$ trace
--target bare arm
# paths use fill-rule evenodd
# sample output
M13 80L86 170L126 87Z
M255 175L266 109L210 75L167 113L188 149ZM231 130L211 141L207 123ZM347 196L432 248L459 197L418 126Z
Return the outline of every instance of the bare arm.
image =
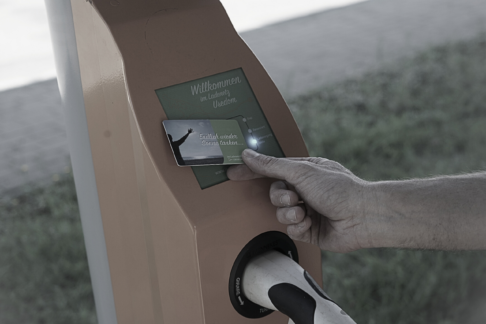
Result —
M270 199L277 208L277 217L280 222L288 225L288 233L294 239L319 245L322 249L339 252L346 252L362 248L387 247L439 249L451 250L458 249L486 249L486 173L480 173L458 176L402 181L367 182L357 177L337 162L319 158L279 159L258 154L250 150L245 150L243 156L246 165L232 167L227 171L231 180L245 180L263 176L284 180L275 182L270 189Z
M486 173L482 172L468 175L446 176L428 179L401 181L378 182L370 184L370 190L374 192L376 204L369 228L374 228L376 232L369 232L372 239L372 245L391 247L421 248L450 250L461 249L486 249Z
M183 144L188 137L193 131L193 130L191 127L186 134L181 138L179 140L174 142L175 145L179 146Z

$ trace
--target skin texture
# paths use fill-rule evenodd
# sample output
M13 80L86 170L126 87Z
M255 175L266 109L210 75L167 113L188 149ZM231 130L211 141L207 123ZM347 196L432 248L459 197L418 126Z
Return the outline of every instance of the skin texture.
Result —
M347 252L363 248L385 247L455 250L472 249L486 249L486 172L473 174L401 181L368 182L359 178L337 162L322 158L276 158L263 155L250 150L245 150L242 155L245 165L232 166L228 171L228 177L232 180L240 181L263 177L274 178L280 180L273 183L270 190L270 201L277 207L276 216L281 223L288 225L287 232L292 239L318 245L321 249L336 252Z

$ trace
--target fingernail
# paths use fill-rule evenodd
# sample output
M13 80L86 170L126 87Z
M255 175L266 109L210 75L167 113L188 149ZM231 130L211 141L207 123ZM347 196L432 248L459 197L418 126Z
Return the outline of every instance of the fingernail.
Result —
M297 218L295 209L292 209L289 213L289 215L288 216L290 221L295 221L293 222L297 221Z
M290 197L287 193L286 195L281 196L280 200L281 204L286 205L284 206L289 206L290 204Z
M305 222L302 222L298 224L298 227L301 229L305 228L306 226Z

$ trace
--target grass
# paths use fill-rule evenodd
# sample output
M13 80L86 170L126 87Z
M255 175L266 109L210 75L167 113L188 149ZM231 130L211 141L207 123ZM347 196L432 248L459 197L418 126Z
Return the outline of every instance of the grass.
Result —
M312 154L337 160L361 177L370 180L398 179L484 170L486 166L486 90L486 36L482 35L476 39L434 48L419 55L365 76L321 89L289 101L291 108ZM29 323L35 324L96 323L94 306L81 228L72 178L67 176L45 188L29 189L19 196L0 199L0 324ZM486 303L486 252L454 252L372 249L345 254L323 253L323 271L325 288L359 324L426 324L473 324L486 322L486 314L479 312Z
M71 176L64 176L58 181L44 188L28 189L21 195L14 198L4 198L0 200L0 324L56 324L97 323L84 243L73 180Z
M314 92L291 101L290 105L312 156L322 156L342 162L356 174L369 180L394 179L465 172L486 169L486 90L486 36L482 35L474 40L438 47L423 53L412 59L403 61L377 72Z
M312 155L336 160L364 179L371 180L401 179L444 174L455 174L486 169L486 35L481 35L475 39L434 48L415 57L358 78L318 90L290 101L291 108ZM486 251L468 252L418 251L389 249L373 249L353 252L345 255L323 252L323 275L326 289L358 323L426 324L486 323Z

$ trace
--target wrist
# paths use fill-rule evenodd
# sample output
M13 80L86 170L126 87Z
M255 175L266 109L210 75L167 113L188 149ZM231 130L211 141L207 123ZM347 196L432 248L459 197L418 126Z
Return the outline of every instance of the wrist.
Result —
M367 182L366 189L365 201L363 209L364 214L366 235L365 247L370 248L377 248L396 247L401 248L410 247L412 235L410 231L410 221L407 221L407 217L406 212L403 207L403 202L398 190L397 186L401 186L399 182L383 181L378 182Z
M353 200L354 202L354 211L353 213L359 221L355 233L357 243L361 249L366 248L372 248L383 247L384 242L383 233L387 233L387 229L383 228L386 223L380 202L384 198L377 183L373 182L361 181L357 185L357 194Z
M376 182L372 184L375 199L373 203L374 207L370 215L371 229L370 235L372 235L374 247L409 248L437 248L437 242L445 237L443 226L437 220L434 216L431 201L431 190L434 186L433 181L427 180L409 180L405 181L386 181Z

